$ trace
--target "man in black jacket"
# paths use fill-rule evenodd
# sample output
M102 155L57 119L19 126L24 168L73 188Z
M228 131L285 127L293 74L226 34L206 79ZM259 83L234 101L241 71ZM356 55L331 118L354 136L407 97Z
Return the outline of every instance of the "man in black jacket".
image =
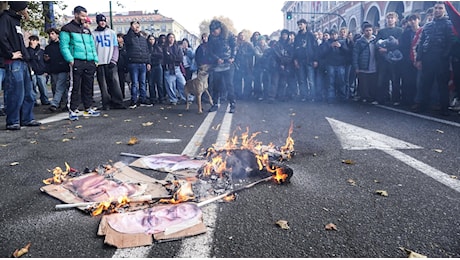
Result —
M212 97L215 104L210 108L209 112L213 112L217 111L219 98L224 91L227 90L227 98L230 103L230 108L229 113L235 113L235 94L233 82L234 68L233 64L235 56L235 51L236 41L233 35L221 21L217 20L212 20L209 27L211 32L208 43L210 58L214 66L212 90Z
M45 47L44 54L44 58L46 66L46 72L50 75L51 81L51 86L53 94L53 98L49 110L53 112L57 110L61 103L66 105L67 101L67 95L69 87L69 74L70 68L65 60L62 55L59 44L59 35L60 31L55 28L51 28L46 31L48 32L50 43ZM63 105L65 111L67 111L67 107Z
M318 61L315 53L317 50L318 44L313 33L307 30L307 24L306 20L302 18L297 23L299 30L294 42L294 64L296 69L299 86L300 95L302 101L313 100L317 98L315 76L315 70L318 65Z
M13 2L9 2L10 8L4 11L0 16L0 49L1 55L4 59L6 74L6 87L5 91L6 99L5 105L6 119L6 130L21 130L21 125L28 126L41 126L41 123L35 120L33 112L34 103L32 91L32 82L27 62L30 58L27 50L24 44L24 40L21 28L21 18L28 19L27 1L17 1Z
M150 70L150 63L149 65L150 58L147 43L147 39L140 34L140 23L137 21L131 21L131 27L124 37L124 41L127 53L128 70L130 75L132 84L131 89L131 102L129 108L133 109L141 105L151 106L151 103L148 101L146 91L146 78L147 70Z
M427 108L430 102L429 97L434 82L436 81L440 99L440 113L443 115L448 115L449 99L448 81L450 77L449 72L449 62L451 54L451 49L453 42L453 37L452 24L446 15L446 11L444 2L437 2L434 6L434 18L432 22L426 24L423 29L417 49L416 63L416 67L422 71L422 76L421 80L422 88L421 102L414 105L413 110L416 112L420 112Z

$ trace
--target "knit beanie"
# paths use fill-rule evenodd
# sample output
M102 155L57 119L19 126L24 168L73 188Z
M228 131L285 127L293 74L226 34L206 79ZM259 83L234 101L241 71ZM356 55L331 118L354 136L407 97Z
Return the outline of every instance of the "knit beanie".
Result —
M11 10L16 11L16 12L21 11L27 8L29 3L28 1L9 1L8 3L10 7Z
M99 23L101 21L107 21L105 16L102 14L98 14L96 17L96 22Z

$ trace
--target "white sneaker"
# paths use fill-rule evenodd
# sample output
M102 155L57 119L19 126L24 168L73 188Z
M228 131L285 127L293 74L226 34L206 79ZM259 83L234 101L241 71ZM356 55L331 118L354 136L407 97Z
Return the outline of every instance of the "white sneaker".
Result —
M77 121L79 119L77 113L72 111L70 111L69 114L69 120L73 121Z
M96 111L90 108L91 109L87 109L83 114L84 117L95 117L100 116L100 112L98 111Z

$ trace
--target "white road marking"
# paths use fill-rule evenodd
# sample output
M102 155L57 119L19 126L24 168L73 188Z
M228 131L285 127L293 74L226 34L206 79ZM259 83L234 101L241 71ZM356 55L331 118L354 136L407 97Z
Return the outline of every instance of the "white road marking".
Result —
M183 258L209 258L213 240L213 236L215 229L215 225L217 217L217 206L214 202L214 204L208 204L206 207L202 208L204 222L208 229L206 233L201 235L184 239L182 245L181 249L179 253L176 257ZM216 143L216 148L223 148L230 135L231 125L233 114L226 112L221 125Z
M68 113L61 113L54 115L41 120L37 120L43 124L47 124L59 121L66 119L68 119Z
M349 124L330 118L326 118L340 141L343 149L350 150L360 150L375 149L380 150L390 155L398 160L419 171L441 183L459 192L460 192L460 181L453 179L447 174L436 169L408 155L396 150L397 149L421 149L422 147L391 137Z
M424 115L407 111L390 107L382 105L375 105L375 106L389 110L417 117L433 121L445 124L450 125L457 127L460 127L460 124L455 122L450 121L437 118Z
M206 233L198 236L184 239L181 248L177 257L184 257L203 258L209 256L215 227L217 207L214 203L202 209L204 223L208 228ZM208 113L205 119L181 154L192 156L196 156L198 152L198 149L207 133L212 123L214 118L217 113ZM154 246L147 246L122 249L117 249L112 257L113 258L146 258ZM227 136L228 138L232 119L232 114L226 113L223 120L221 128L219 132L217 144L223 146L227 139L223 140L222 136Z

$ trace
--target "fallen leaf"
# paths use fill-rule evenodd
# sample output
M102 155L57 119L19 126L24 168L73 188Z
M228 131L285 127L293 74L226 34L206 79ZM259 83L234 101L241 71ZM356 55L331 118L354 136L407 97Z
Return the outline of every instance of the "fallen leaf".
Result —
M13 257L18 258L27 253L28 252L31 245L31 243L28 243L26 246L20 249L16 249L14 253L13 252Z
M328 230L332 230L337 231L337 228L335 224L331 223L330 223L326 225L325 224L325 229Z
M193 128L194 128L194 125L191 125L188 127Z
M378 180L374 180L374 183L380 183L380 181Z
M118 141L114 143L118 144L122 144L122 142L120 141Z
M399 247L399 249L400 249L406 253L408 258L427 258L427 256L417 253L411 250L407 249L403 247Z
M265 133L269 133L270 132L266 130L262 131Z
M458 177L454 175L450 175L450 178L455 179L459 178Z
M182 114L178 114L179 117L182 117L184 115Z
M440 133L444 133L444 131L437 129L436 128L436 132Z
M103 117L108 117L110 115L106 114L103 114Z
M432 149L436 152L441 153L444 152L440 149Z
M375 193L385 197L388 197L388 195L387 191L383 190L376 190Z
M284 220L278 220L276 223L277 225L281 227L281 228L286 230L291 228L288 226L288 221Z
M129 145L133 145L138 143L140 141L135 137L131 137L128 142L127 144Z
M29 142L32 144L37 144L38 143L37 140L33 140Z
M342 160L342 163L346 164L350 164L351 165L355 164L355 162L351 160L347 159L348 160Z
M141 126L150 126L154 124L153 122L146 122L141 124L143 125Z
M166 133L171 133L171 131L169 130L167 130Z
M131 119L125 119L124 122L131 122Z
M3 147L7 147L9 145L7 144L1 144L0 146Z
M291 116L295 116L297 114L295 113L291 113Z
M324 207L322 209L328 212L330 210Z
M48 128L45 126L40 126L39 129L42 130L46 130Z
M69 142L71 140L69 138L66 138L62 139L62 142Z
M351 184L349 185L356 186L356 181L352 179L348 179L347 182Z
M169 119L167 118L169 117L164 117L165 120Z
M74 127L77 129L79 129L83 127L82 125L78 125Z
M14 166L19 165L19 162L14 162L10 163L10 166Z
M319 136L314 136L314 139L319 139Z

